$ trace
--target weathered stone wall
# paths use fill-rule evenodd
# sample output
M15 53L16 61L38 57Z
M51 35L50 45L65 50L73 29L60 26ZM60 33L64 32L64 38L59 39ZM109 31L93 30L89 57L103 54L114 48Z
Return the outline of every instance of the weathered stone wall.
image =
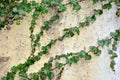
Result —
M40 61L34 64L36 65L31 66L28 72L28 73L33 72L37 72L49 58L50 56L54 56L57 54L61 54L66 53L79 51L83 49L87 49L88 47L92 45L96 45L97 39L102 39L107 37L111 31L116 31L114 30L120 28L120 18L117 18L115 14L116 10L116 6L113 5L112 9L108 10L104 10L104 14L101 16L97 16L97 20L88 27L84 28L80 28L80 36L76 35L72 38L67 38L62 41L63 42L58 41L51 49L49 55L45 56L43 56L41 61ZM16 65L25 61L29 55L31 50L30 44L30 40L29 36L30 34L29 29L30 25L31 17L30 18L31 13L27 14L23 21L22 20L20 25L13 24L11 30L4 30L0 31L0 77L4 76L9 69L14 65ZM118 50L117 52L119 56L116 60L117 64L116 65L116 71L114 74L111 70L109 66L110 61L109 56L107 52L107 48L102 50L103 51L102 55L98 57L94 56L93 57L91 61L86 61L82 60L78 63L71 66L66 66L62 76L61 80L120 80L120 43L118 46ZM41 45L45 45L52 39L54 39L63 34L63 30L64 28L73 27L78 25L80 21L84 21L85 17L85 16L93 14L92 10L95 8L101 8L101 4L99 4L93 5L91 1L92 0L87 0L85 1L80 3L82 7L82 9L81 10L77 12L72 10L71 6L68 6L68 10L64 13L60 14L61 16L60 20L59 20L54 23L49 31L45 32L45 36L42 37L41 41ZM37 25L35 31L35 33L39 32L40 28L40 27L43 23L43 21L49 20L50 16L55 14L53 10L51 9L49 14L40 16L38 20L37 21Z

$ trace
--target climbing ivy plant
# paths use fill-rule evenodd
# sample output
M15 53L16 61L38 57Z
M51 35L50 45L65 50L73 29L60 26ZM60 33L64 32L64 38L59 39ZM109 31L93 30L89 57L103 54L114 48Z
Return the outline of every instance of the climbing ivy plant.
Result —
M30 25L29 31L30 29L31 48L31 52L28 58L25 62L12 67L10 71L3 77L2 76L1 80L15 80L15 77L17 73L19 77L22 80L53 80L54 76L55 78L55 74L54 70L58 70L58 74L57 75L56 80L60 80L61 77L63 72L66 65L70 65L70 66L76 63L82 59L87 60L91 60L92 58L91 54L98 56L102 53L102 48L107 47L108 49L108 53L110 56L111 61L110 64L112 71L116 71L114 67L116 63L115 64L115 59L117 56L116 52L117 48L117 45L120 40L120 29L116 30L115 32L111 32L109 38L98 40L97 45L98 46L90 46L88 51L82 50L81 50L77 52L73 52L65 54L57 55L55 57L51 57L48 62L47 61L41 69L37 72L35 72L28 74L27 73L28 70L31 65L34 65L34 63L40 60L43 55L47 55L52 47L52 46L56 44L57 41L62 41L66 38L70 38L76 35L79 35L80 33L80 28L83 28L90 25L92 22L96 21L97 17L95 16L99 16L103 14L105 8L106 9L108 10L112 8L112 3L115 3L118 8L116 14L118 17L120 14L120 8L119 10L120 1L118 0L91 0L93 1L93 5L97 3L102 3L102 7L99 9L93 9L93 14L85 17L85 21L81 22L79 22L79 26L75 26L68 28L63 29L63 33L64 32L62 36L58 36L58 38L54 39L51 40L47 45L43 46L41 46L41 37L44 36L44 32L49 30L54 22L60 19L60 13L65 12L67 9L67 5L72 5L72 9L76 11L78 11L82 8L80 4L80 2L85 1L83 0L68 0L68 3L64 4L63 5L63 0L42 0L40 4L35 1L21 0L0 0L0 30L5 29L10 29L10 27L14 23L16 23L18 26L26 14L32 12L31 27ZM40 28L40 33L39 31L36 35L34 32L37 23L36 21L39 17L40 16L43 14L49 13L49 12L51 8L55 8L55 12L53 16L48 20L44 21L43 27L42 25ZM38 48L42 48L41 49L35 56L36 51ZM61 59L65 59L65 61L64 62L60 62ZM103 2L105 1L106 3Z

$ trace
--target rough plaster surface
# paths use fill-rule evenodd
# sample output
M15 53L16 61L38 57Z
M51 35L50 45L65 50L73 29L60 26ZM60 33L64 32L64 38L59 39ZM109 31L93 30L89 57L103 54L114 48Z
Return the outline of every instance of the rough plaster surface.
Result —
M62 42L58 41L51 49L49 55L45 56L43 56L41 61L35 63L35 65L31 66L28 72L28 73L32 72L36 72L43 66L44 62L47 62L50 56L54 56L60 54L65 54L71 52L75 52L79 51L83 49L87 50L89 46L96 45L97 39L102 39L108 37L110 32L113 31L114 33L115 29L116 29L120 28L120 18L117 18L115 14L116 10L116 5L115 7L113 3L113 8L109 10L104 10L104 14L101 16L97 16L97 20L88 27L84 28L80 28L80 36L76 35L72 38L68 39L68 38L63 40ZM29 55L31 50L30 44L30 40L29 36L30 34L29 30L31 17L30 16L31 12L30 14L27 14L23 21L22 20L21 25L19 25L13 24L11 30L7 31L8 30L4 30L0 31L0 77L4 76L10 69L13 65L16 65L25 61ZM117 52L119 56L116 60L117 64L116 65L116 71L114 74L111 70L109 66L109 62L110 62L109 56L107 53L107 48L106 48L102 50L103 52L101 56L99 57L93 56L92 60L90 61L86 61L82 60L76 64L75 64L71 66L66 66L64 72L63 72L61 80L120 80L120 43L118 46L118 50ZM65 28L72 27L79 24L80 21L84 21L85 17L85 16L89 15L93 13L92 10L95 8L101 8L100 4L93 5L91 1L92 0L87 0L85 1L80 3L82 7L81 11L75 12L77 11L72 11L72 9L69 5L67 11L61 14L60 13L61 17L60 20L59 20L54 23L49 31L45 32L45 36L42 37L41 41L41 45L45 45L52 39L54 39L63 34L63 29ZM49 20L50 16L56 13L53 12L55 11L50 10L50 14L40 16L38 20L37 21L37 25L34 33L38 33L41 25L42 25L44 20ZM17 78L14 80L18 80Z

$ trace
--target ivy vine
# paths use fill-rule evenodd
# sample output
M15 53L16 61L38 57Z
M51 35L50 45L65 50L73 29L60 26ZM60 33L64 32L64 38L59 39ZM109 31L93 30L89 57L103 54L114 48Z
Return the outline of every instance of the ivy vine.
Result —
M115 3L118 8L116 14L118 17L120 14L120 8L119 10L120 1L116 0L107 0L107 3L102 4L102 5L101 9L94 9L92 15L88 16L85 17L85 21L81 22L79 22L79 26L75 26L68 28L63 29L63 33L64 32L62 36L58 36L58 38L51 40L47 45L43 46L42 47L40 41L40 40L43 35L44 37L44 31L48 31L54 23L55 21L59 20L61 16L59 14L66 11L67 9L67 5L72 5L72 9L76 11L78 11L82 8L80 4L80 2L85 1L83 0L68 0L68 3L64 4L63 5L63 0L42 0L41 3L36 3L38 2L32 1L28 2L27 0L21 0L23 1L17 0L0 0L0 10L1 8L0 15L0 30L1 30L6 27L8 29L10 29L10 25L11 25L15 22L19 25L21 21L27 13L29 13L33 11L32 16L31 25L29 29L30 30L31 48L31 53L28 58L24 63L21 63L16 66L14 66L11 68L11 72L10 70L5 77L1 78L1 80L14 80L14 79L17 73L19 75L20 79L25 80L45 80L47 79L52 80L55 76L54 70L58 70L59 72L57 75L57 76L56 80L60 80L61 77L63 72L66 65L70 65L70 66L76 63L82 59L89 60L93 59L92 58L91 53L92 53L97 56L99 56L102 52L101 48L107 47L108 48L108 52L110 56L111 61L110 64L112 71L116 71L114 67L116 63L115 64L115 59L117 56L117 54L115 53L117 49L117 45L120 40L120 29L116 30L115 32L111 32L110 34L110 38L102 39L103 40L98 40L97 45L98 46L91 46L89 47L89 51L82 50L74 53L73 52L65 54L57 55L55 57L51 57L47 63L45 63L43 67L37 72L27 74L27 72L30 66L34 64L36 62L40 60L42 56L48 54L53 45L58 41L62 41L66 38L70 38L77 34L78 36L80 33L80 29L78 28L83 28L90 25L92 21L93 22L97 20L96 16L99 16L103 14L104 10L104 9L108 9L108 10L112 8L112 3ZM42 14L46 14L48 13L50 8L55 8L55 13L48 21L44 21L44 22L43 26L40 27L40 32L36 34L34 34L34 30L37 23L36 21ZM106 0L92 0L93 2L93 4L100 3L104 2ZM34 54L36 51L36 47L40 48L40 45L41 47L41 51L36 55ZM61 59L65 59L65 62L60 62ZM52 64L55 63L55 65Z

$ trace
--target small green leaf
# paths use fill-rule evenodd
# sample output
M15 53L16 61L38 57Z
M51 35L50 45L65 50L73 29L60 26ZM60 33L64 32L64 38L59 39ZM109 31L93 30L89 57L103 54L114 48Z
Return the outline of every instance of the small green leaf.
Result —
M73 29L71 30L77 33L79 36L80 31L78 27L74 27L70 29Z
M96 21L96 16L94 14L91 18L91 21Z
M98 43L98 45L102 47L107 46L109 46L111 44L111 40L99 40Z
M73 56L72 59L74 63L77 63L79 61L79 57L77 56Z
M87 16L86 19L89 23L92 19L91 16Z
M43 53L46 54L48 53L48 47L46 46L42 46Z
M46 80L47 77L45 73L44 75L43 71L41 74L40 72L40 76L41 80Z
M70 65L73 63L72 59L70 58L71 59L66 59L66 63Z
M94 9L94 14L97 15L102 15L103 13L104 12L100 9L96 10L98 9Z
M59 14L61 12L67 11L65 10L67 9L66 6L62 5L60 5L58 9Z
M96 19L95 15L91 16L87 16L86 18L87 22L93 21L97 20Z
M43 74L47 74L46 75L50 73L52 71L48 68L44 68L41 70L45 73Z
M114 59L119 56L115 53L113 53L111 57L111 59Z
M3 78L0 79L2 80L7 80L7 77L3 77Z
M50 21L55 21L59 19L60 18L59 15L55 15L51 17Z
M106 3L108 4L105 4L101 7L104 9L111 9L112 7L111 3Z
M15 73L17 72L18 68L15 66L14 65L11 69L12 72Z
M94 4L100 1L101 0L92 0Z
M39 75L36 73L31 73L30 76L31 79L34 80L39 80Z
M113 44L112 46L112 50L116 51L117 49L116 45Z
M65 33L64 32L64 37L73 37L76 32L79 36L79 34L80 32L78 27L71 27L73 28L68 28L64 29Z
M51 40L50 43L52 45L56 43L56 38L55 40Z
M108 50L108 52L111 56L114 52L112 50Z
M77 63L79 61L79 57L78 56L75 56L71 57L71 58L66 60L66 63L72 65L70 64Z
M20 77L27 77L27 73L20 71L19 74Z
M54 73L52 72L51 71L48 75L49 79L52 80L54 77Z
M113 38L117 36L117 33L111 32L110 34L111 38L112 36Z
M101 53L101 49L100 51L97 47L93 46L90 46L90 51L92 52L97 56L99 56Z
M64 37L73 37L74 35L75 34L71 31L66 32L64 33Z
M81 9L81 7L78 2L77 0L69 0L70 3L73 4L73 10L77 10L77 11Z
M88 55L88 53L85 57L86 60L91 60L91 55Z
M73 10L77 10L77 11L81 9L81 6L79 4L75 4L74 6L73 4Z
M91 24L87 21L85 21L85 26L89 26Z
M33 13L32 17L35 19L37 19L40 14L40 12L35 10Z
M38 61L42 58L38 55L33 58L37 61Z
M114 70L115 72L115 68L114 67L116 64L114 60L112 60L110 64L110 66L113 72Z
M18 25L20 25L20 20L17 20L16 23Z
M85 25L85 22L81 22L78 24L82 27L86 26Z
M76 54L80 55L78 56L85 58L87 54L84 50L82 50Z
M56 62L56 67L60 69L63 65L63 63Z
M31 23L32 26L36 25L36 21L34 20L32 20Z

